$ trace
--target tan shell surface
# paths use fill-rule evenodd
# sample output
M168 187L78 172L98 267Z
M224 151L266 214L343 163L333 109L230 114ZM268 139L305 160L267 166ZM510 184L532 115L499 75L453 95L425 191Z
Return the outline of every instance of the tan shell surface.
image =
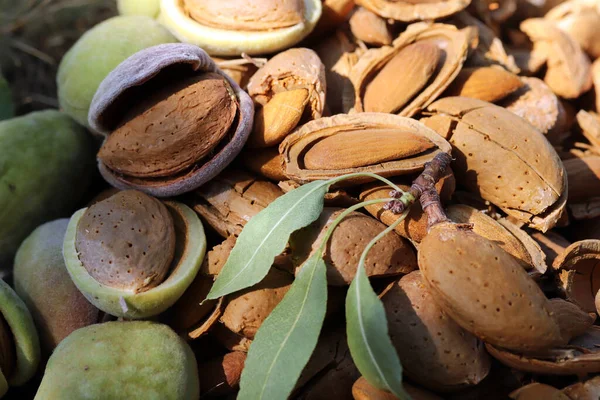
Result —
M279 53L272 58L252 76L248 84L248 93L255 102L264 105L278 92L304 88L309 91L309 104L311 118L315 119L322 116L325 105L325 98L327 90L325 68L318 55L313 50L305 48L293 48Z
M540 399L563 400L574 400L569 397L558 389L552 386L540 383L532 383L515 391L510 394L510 398L516 400L536 400Z
M350 28L353 34L357 39L369 44L376 46L387 45L391 44L393 38L389 30L385 19L374 13L360 6L352 15L349 21Z
M600 377L597 376L584 382L579 382L569 386L563 389L563 393L567 395L571 400L595 400L600 398Z
M577 305L569 301L558 298L553 298L548 301L549 308L555 321L559 325L564 342L568 343L571 339L582 335L594 324L596 317L595 313L588 313L583 310Z
M148 178L169 176L186 170L209 155L228 133L236 116L238 107L231 94L231 88L221 75L214 73L206 73L179 80L167 86L160 88L134 106L124 118L125 122L112 133L103 144L97 157L108 167L116 172L134 177Z
M183 0L185 11L195 20L204 25L221 29L249 31L262 30L271 30L289 27L304 22L304 0L265 0L249 2L245 0Z
M450 84L459 73L467 57L470 44L474 39L474 32L470 29L458 30L454 25L417 23L409 26L399 37L394 40L391 46L384 46L378 49L370 49L363 55L353 67L349 76L354 86L355 96L354 110L358 112L365 112L364 96L368 86L394 57L404 49L415 43L435 45L442 52L440 64L436 72L423 88L423 79L418 79L413 82L408 81L402 90L413 95L407 96L410 101L396 112L403 116L413 116L437 98ZM414 57L408 57L408 62L418 64ZM382 92L381 96L385 96Z
M255 215L267 206L278 197L283 194L282 190L276 185L268 181L256 177L244 170L229 168L215 178L192 193L193 209L211 226L222 236L239 235L247 222Z
M567 33L576 40L583 50L587 52L593 60L600 56L600 33L597 28L600 24L600 8L597 2L586 0L572 0L563 2L552 9L544 16L545 19L554 21L559 28Z
M279 149L284 158L285 166L285 173L289 178L301 183L322 179L326 179L354 172L371 172L386 176L403 175L421 170L426 162L430 161L438 152L450 152L450 144L434 132L419 122L412 119L384 113L360 113L351 115L339 115L321 118L307 123L290 134L281 144ZM376 139L378 130L396 130L400 138L405 133L409 133L432 143L434 147L419 154L402 159L387 161L379 160L381 148L387 147L386 141L372 142L376 147L358 149L350 146L355 151L361 150L365 152L361 158L371 159L374 163L356 167L321 169L308 169L305 165L305 154L319 142L336 135L354 132L366 131ZM345 185L373 180L368 178L358 178L353 180L344 182ZM335 162L336 157L332 157L331 162Z
M233 332L244 336L249 339L253 339L255 334L258 330L262 323L283 298L290 288L294 280L292 275L272 267L266 277L259 283L248 289L236 293L228 298L228 303L222 315L221 320L225 326Z
M349 285L355 275L360 256L368 243L385 229L385 225L371 217L357 212L352 212L334 229L325 249L324 257L327 267L328 285L341 286ZM403 239L394 232L390 232L374 245L365 261L365 268L368 276L389 276L405 274L417 268L415 253L410 244ZM291 238L292 253L296 259L296 264L300 264L314 253L318 249L329 226L343 210L332 208L325 208L318 221Z
M399 21L406 22L410 22L422 20L434 20L450 16L466 8L471 2L471 0L427 0L423 1L405 0L356 0L357 4L362 6L385 18L390 18Z
M544 79L550 88L558 95L565 98L575 98L592 88L591 65L589 60L576 41L557 27L555 23L542 19L530 19L522 22L520 26L521 30L527 34L536 48L547 56L547 69Z
M520 217L526 222L552 208L563 208L567 193L566 175L562 163L554 149L542 134L526 121L507 110L489 103L474 99L455 97L449 97L436 101L427 110L443 116L447 114L456 124L451 133L450 141L454 148L455 161L453 167L457 180L478 195L498 206L511 215L511 211L524 214Z
M467 68L463 68L445 92L445 96L457 96L468 97L490 102L496 102L506 97L524 86L524 84L517 75L510 72L500 67L480 67L476 68L471 67Z
M565 169L567 173L569 185L568 191L569 195L567 204L574 219L588 219L596 217L600 215L600 156L590 155L585 157L568 159L563 161Z
M459 325L488 343L515 350L530 351L548 348L562 343L561 331L550 313L548 301L541 290L527 274L515 259L495 244L467 229L448 223L443 223L434 226L420 244L418 257L419 266L435 300Z
M139 191L128 190L119 192L106 200L96 203L87 209L78 223L76 239L76 248L79 254L79 258L90 275L103 285L114 287L133 292L145 291L160 284L167 274L175 253L175 231L173 219L163 203Z
M581 131L584 136L592 145L598 149L600 149L600 115L594 112L589 112L584 110L580 110L576 115L576 120L579 127Z
M388 286L381 296L387 315L389 334L404 367L403 372L417 383L431 389L440 390L448 390L477 384L487 376L490 368L490 360L481 342L454 322L438 305L427 287L419 271L414 271Z

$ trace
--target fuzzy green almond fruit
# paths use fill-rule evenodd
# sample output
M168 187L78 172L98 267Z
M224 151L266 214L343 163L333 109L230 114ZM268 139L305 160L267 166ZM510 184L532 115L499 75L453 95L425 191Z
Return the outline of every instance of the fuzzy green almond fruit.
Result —
M107 399L116 400L124 399L165 400L194 400L199 398L199 378L195 357L188 344L166 325L147 321L114 321L82 328L69 335L56 349L49 360L40 386L34 400L82 399L91 400Z
M58 97L61 108L83 126L87 126L88 112L92 99L100 83L116 66L133 54L143 49L160 44L177 42L176 38L153 19L145 16L117 16L102 22L85 33L65 55L60 64L57 76Z
M195 212L183 204L175 202L161 202L141 192L131 190L120 192L105 200L78 211L71 218L63 242L63 256L68 272L76 286L91 303L104 312L115 316L132 319L147 318L161 313L173 305L182 295L194 279L203 261L206 249L206 239L203 226Z
M124 15L133 15L146 16L156 18L160 11L160 0L117 0L117 5L119 14Z
M37 332L31 314L24 303L10 286L2 280L0 280L0 312L10 331L9 335L12 341L11 348L13 346L15 363L11 373L7 376L5 376L6 371L0 371L0 398L4 395L10 386L19 386L24 384L33 377L38 367L40 360L40 347ZM2 354L3 361L7 354ZM4 352L6 347L2 346Z
M94 154L89 135L66 114L52 110L34 113L0 122L0 201L0 268L7 269L12 263L14 255L22 241L39 225L49 220L68 215L73 211L88 186L94 169Z

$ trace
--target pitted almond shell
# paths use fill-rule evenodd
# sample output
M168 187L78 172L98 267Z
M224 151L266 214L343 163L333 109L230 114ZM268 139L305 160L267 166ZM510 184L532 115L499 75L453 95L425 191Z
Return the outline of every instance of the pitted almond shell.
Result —
M600 397L600 377L597 376L584 382L579 382L569 386L563 389L563 392L572 400L594 400Z
M414 243L420 243L427 233L428 225L427 215L423 211L420 204L414 204L410 209L404 221L397 226L395 230L398 234ZM390 197L390 187L386 184L377 181L373 183L365 185L358 197L362 201L366 201L376 199L384 199ZM447 203L450 199L455 189L455 180L452 172L449 168L445 175L435 185L443 204ZM365 209L374 217L389 226L401 216L389 210L383 210L384 204L382 203L367 205ZM396 182L401 190L407 191L411 188L409 185Z
M111 315L132 319L146 318L162 313L175 303L182 295L195 278L204 257L206 249L206 238L202 224L194 211L179 202L164 202L174 222L175 232L175 251L173 259L168 269L169 273L165 280L157 286L146 291L137 293L133 291L107 286L98 281L89 273L80 260L76 244L77 231L79 222L88 209L82 209L74 213L69 222L63 244L63 255L66 267L74 283L88 301L101 310Z
M387 64L406 48L414 44L420 45L407 50L401 58L393 61L401 71L396 71L394 85L387 87L388 92L377 93L383 99L401 97L397 102L399 108L391 110L400 115L409 117L415 115L432 102L446 89L459 73L467 57L470 43L474 40L474 31L470 29L458 30L454 25L417 23L409 26L390 46L384 46L378 49L370 49L362 55L350 73L350 80L354 86L355 98L354 110L358 112L368 111L368 106L365 102L365 96L369 85L376 81L378 74L384 71ZM438 53L430 51L434 47L438 47Z
M341 286L349 285L355 275L360 257L365 247L371 240L385 229L385 225L371 217L357 212L352 212L334 229L326 247L323 257L327 266L328 285ZM368 276L391 276L405 274L416 269L416 257L411 245L394 232L390 232L375 244L366 258L365 267ZM325 234L330 225L343 210L335 208L326 207L317 221L308 227L291 235L290 244L297 274L302 263L318 250Z
M559 326L552 316L548 301L541 290L514 258L494 243L461 226L450 223L441 223L434 226L420 244L418 256L419 267L437 304L459 325L487 343L514 350L528 352L550 348L564 343Z
M389 285L380 296L386 310L389 334L404 367L403 372L417 383L427 388L439 391L454 390L463 387L476 385L487 376L490 369L490 360L481 342L454 322L438 305L427 287L419 271L414 271Z
M471 0L429 0L425 1L405 0L356 0L356 3L368 9L382 17L404 22L411 22L425 20L432 20L444 18L452 15L466 8L471 2Z
M596 315L594 312L590 313L585 312L581 307L571 302L558 298L548 300L549 308L553 317L559 326L564 343L568 343L572 339L584 334L594 323L596 319Z
M307 123L286 137L279 147L285 163L285 173L289 178L301 183L330 178L354 172L369 172L387 176L403 175L421 170L426 162L431 161L438 152L450 152L450 145L433 131L413 119L382 113L361 113L352 115L339 115L321 118ZM363 177L344 182L345 185L369 181L373 179ZM307 158L310 164L306 166Z
M359 40L375 46L388 45L392 43L392 35L388 28L386 20L373 12L359 6L350 18L349 23L352 34Z
M247 149L240 154L240 159L245 166L253 172L266 178L275 181L283 181L289 179L285 174L284 158L279 152L277 148L256 149Z
M308 104L311 118L315 119L322 116L325 105L325 99L327 90L325 68L319 57L313 50L306 48L294 48L279 53L272 58L251 77L248 86L248 93L254 101L264 106L272 99L275 94L286 91L305 88L308 92Z
M567 204L574 219L588 219L600 216L600 156L594 155L591 155L580 158L574 158L563 161L564 166L567 173L569 185L568 191L569 195Z
M322 7L321 0L301 0L303 13L299 22L289 26L276 29L248 30L242 30L223 27L208 26L191 18L184 8L182 0L161 0L161 12L158 18L159 22L170 30L176 38L183 42L199 46L206 50L209 54L219 56L239 56L243 53L251 55L275 53L288 48L304 39L314 28L322 13ZM242 0L238 0L234 3L229 1L222 3L212 0L208 0L217 7L212 9L216 12L220 12L224 9L229 9L228 4L235 5L235 15L229 15L233 17L246 12L250 19L247 24L253 24L252 19L253 10L264 3L257 1L249 2ZM280 6L284 4L293 4L282 8L288 10L287 16L297 14L299 9L295 0L291 2L275 1ZM271 16L279 17L279 13L270 8L269 10L260 10L259 13L267 12L269 23L277 24ZM295 18L288 18L288 24ZM274 4L275 0L266 0ZM229 19L229 24L236 19Z
M506 99L499 103L500 106L504 107L527 121L533 126L543 133L551 143L558 143L562 138L563 130L566 130L566 112L561 102L551 89L540 79L533 77L520 77L525 86Z
M562 163L554 149L542 134L526 121L505 109L483 101L461 97L449 97L437 101L428 107L428 112L437 114L437 118L431 121L440 134L447 136L454 149L453 153L457 160L452 165L458 182L483 198L498 206L510 215L538 230L546 231L555 225L564 209L567 196L566 174ZM430 125L428 120L424 120L426 125Z
M446 210L447 215L454 222L464 224L472 224L473 232L495 243L506 252L513 256L526 271L537 276L542 275L546 270L545 255L538 244L524 231L515 225L506 220L498 221L492 218L486 214L476 209L466 205L458 204L449 206Z
M245 0L229 0L225 2L218 0L183 0L183 7L187 14L200 24L219 29L245 31L261 31L285 28L302 23L304 18L304 4L303 0L282 1L278 0L263 0L249 3Z
M571 340L568 346L559 346L537 353L529 355L516 352L511 352L486 343L486 348L491 355L503 364L509 367L521 371L544 375L576 375L583 376L589 374L595 374L600 372L600 355L598 344L600 341L600 327L596 326L591 326L585 334Z
M578 97L592 87L591 65L589 60L576 41L568 34L559 29L554 22L544 19L529 19L521 23L520 27L522 31L526 33L534 44L534 48L547 56L547 69L544 80L557 95L569 99Z
M518 76L500 67L484 67L474 68L463 68L445 92L445 96L460 96L473 98L489 102L496 102L506 97L524 86L524 83L520 80Z
M263 322L283 298L290 288L294 280L292 275L276 268L271 268L266 277L259 283L250 288L229 296L221 320L226 327L233 332L252 340Z
M557 281L559 288L564 294L566 298L579 306L584 310L591 313L596 312L595 297L600 289L600 269L596 269L600 264L600 240L590 239L576 242L565 248L554 261L552 267L558 272L557 277Z
M210 180L220 172L238 155L245 143L252 128L254 112L252 100L236 83L217 67L210 57L201 49L195 46L186 44L168 44L155 46L138 52L126 60L110 73L100 85L93 99L89 115L89 124L93 129L106 135L117 128L128 111L122 104L131 104L139 96L143 95L144 88L150 88L161 83L160 79L170 73L185 76L215 73L222 76L233 90L231 94L239 104L238 114L231 129L220 145L212 151L209 158L187 170L176 174L159 178L147 179L119 174L112 170L100 160L99 169L104 178L112 185L121 189L138 189L154 196L163 197L178 195L192 190Z
M127 190L119 192L107 199L97 203L86 209L78 222L75 244L79 260L90 276L102 285L135 293L143 292L157 286L165 279L174 257L176 241L174 222L166 206L158 200L138 191Z
M212 180L192 193L193 209L222 236L239 235L247 222L283 193L278 186L268 181L260 179L242 170L234 169L227 169Z
M532 383L514 391L510 394L510 398L516 400L536 400L541 399L564 400L573 400L572 398L563 393L558 389L552 386L540 383Z
M597 59L600 55L600 33L597 28L600 24L600 8L597 2L587 0L571 0L559 4L548 12L543 18L555 22L558 27L575 39L584 51L588 53L592 59Z

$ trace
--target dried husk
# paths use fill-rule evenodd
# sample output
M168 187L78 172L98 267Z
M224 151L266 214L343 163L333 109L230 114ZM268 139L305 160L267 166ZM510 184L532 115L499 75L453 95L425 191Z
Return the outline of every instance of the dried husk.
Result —
M450 153L450 145L436 133L415 120L390 114L378 113L361 113L350 115L339 115L321 118L307 123L289 135L280 145L280 152L284 158L286 176L300 183L323 179L327 179L350 173L369 172L385 176L403 175L421 170L426 162L431 161L438 152ZM314 169L308 169L305 165L305 154L311 150L319 156L322 161L332 165L342 165L346 167ZM334 139L338 135L351 136L355 142L346 139L337 144L345 147L344 153L338 152L328 157L328 150L323 145L323 139ZM406 142L395 141L393 131L398 131L398 136L407 139L406 147L415 153L400 159L394 159L393 155L388 160L382 159L382 150L394 150L402 153ZM363 183L374 179L362 177L343 181L344 185ZM362 161L362 165L347 167L348 163ZM381 141L377 131L385 132L385 140ZM359 135L363 130L369 130L369 134ZM319 143L318 152L312 147ZM360 148L352 144L361 142ZM335 151L341 151L339 147Z
M404 221L395 228L396 232L403 237L410 240L413 244L421 242L427 233L428 225L427 215L424 213L420 204L414 204L410 209ZM390 194L390 187L386 184L377 181L363 187L359 196L360 201L366 201L380 198L381 199L389 198ZM447 203L453 195L455 188L455 180L452 171L448 168L446 174L435 184L443 204ZM365 210L385 224L389 226L401 216L389 210L383 210L384 204L379 203L365 206ZM401 190L406 191L410 190L410 185L399 182L395 182Z
M151 91L162 83L161 78L174 75L176 79L207 73L220 74L234 91L229 95L234 96L239 105L235 121L226 136L208 156L184 171L167 176L147 178L124 175L112 170L99 159L99 169L104 178L112 185L120 189L136 189L158 197L165 197L177 195L193 190L211 179L224 169L240 152L248 137L253 123L254 108L251 99L234 81L221 71L204 51L196 46L184 44L169 44L155 46L136 53L113 70L101 84L93 99L89 115L89 123L92 128L106 135L117 128L128 110L123 104L130 104L139 96L146 96L144 89Z
M506 252L512 255L533 278L538 277L546 272L547 267L545 261L545 255L538 244L524 231L512 223L505 219L498 221L479 211L474 208L464 205L451 205L446 210L447 215L453 222L472 225L473 232L495 243Z
M357 212L353 212L346 217L334 230L327 244L323 255L327 268L327 276L328 284L334 286L345 286L350 284L355 275L360 257L367 244L376 236L385 229L385 225L370 216ZM408 273L417 268L415 253L410 244L394 232L390 232L376 243L365 260L365 268L367 275L372 277L385 276L395 276ZM315 253L322 243L323 238L331 224L342 211L342 209L326 207L317 221L308 227L293 234L290 240L291 251L294 264L297 265L296 273L301 269L302 263Z
M444 18L452 15L464 9L470 4L471 0L453 0L425 1L383 0L356 0L356 3L368 9L384 18L388 18L404 22L411 22L423 20L432 20Z
M194 210L202 217L203 221L207 223L225 238L231 235L238 236L247 222L283 193L278 186L268 181L260 179L243 170L230 168L224 171L212 180L191 193L192 197L190 201Z
M358 7L350 18L349 23L351 31L355 38L373 46L391 45L392 41L392 36L385 19L374 13L362 7Z
M204 48L209 54L219 56L238 56L243 53L251 55L274 53L290 47L304 39L314 28L322 13L322 5L320 0L300 0L303 15L299 19L297 11L290 13L297 16L289 19L288 23L298 21L292 25L278 28L254 30L235 29L230 27L219 27L204 25L207 19L203 18L203 24L190 17L184 8L182 0L161 0L161 12L158 18L159 22L170 30L176 38L183 42L192 44ZM262 9L261 5L269 3L255 2L249 3L243 0L221 2L213 0L209 0L215 13L229 12L230 24L237 23L235 16L245 11L248 17L246 21L247 25L259 26L262 20L269 20L271 16L278 16L272 9ZM209 23L215 24L219 22L208 18ZM258 15L253 15L254 11L258 11ZM262 12L263 18L259 16Z
M379 93L382 99L386 99L390 96L397 96L401 94L405 102L393 112L403 116L413 116L433 101L443 92L459 73L467 57L470 44L475 39L473 30L469 28L461 30L452 25L417 23L411 25L389 46L384 46L378 49L371 49L364 53L352 69L350 76L351 81L354 86L355 98L354 111L365 112L364 98L366 89L369 85L393 58L411 45L431 46L438 48L439 55L429 60L422 59L418 52L413 50L404 57L393 61L402 66L403 72L397 72L396 78L400 77L401 81L387 83L390 93ZM423 76L424 68L433 68L431 77Z
M600 372L600 355L598 344L600 341L600 327L596 326L591 326L585 333L571 340L567 346L559 346L534 354L529 355L518 353L514 353L486 343L486 347L491 356L492 356L507 366L518 370L536 374L551 375L583 375Z
M457 97L449 97L437 101L428 108L428 112L437 114L432 117L421 121L433 128L441 135L448 138L454 149L455 160L452 166L458 182L484 199L493 203L515 219L544 232L555 226L564 211L567 195L566 173L559 157L544 135L524 120L506 109L479 100Z
M563 161L564 166L567 173L569 185L568 192L569 192L567 204L573 218L577 220L594 218L600 215L600 156L594 155L590 155L580 158L574 158Z
M522 31L526 33L534 44L534 51L539 51L547 57L547 68L544 80L557 95L568 99L577 98L592 87L591 65L589 60L576 41L566 33L559 29L555 23L542 19L529 19L521 23L520 27Z
M595 270L600 262L600 240L589 239L576 242L567 247L554 261L552 265L557 272L557 283L559 288L567 299L576 304L587 312L592 313L596 312L595 298L596 294L600 288L600 270Z
M545 19L555 22L560 29L569 34L592 59L597 59L600 55L600 31L597 29L600 24L600 6L596 1L590 0L571 0L562 3L553 8L545 15Z
M524 86L524 82L521 81L518 76L500 67L480 67L478 68L463 68L458 75L444 93L445 96L457 96L468 97L490 102L496 102L503 99Z
M380 296L386 310L390 337L404 367L403 372L415 382L429 389L440 391L456 390L463 387L476 385L487 376L490 368L490 360L484 349L483 344L474 336L460 327L438 306L425 284L419 271L415 271L390 284Z
M275 181L282 181L288 179L285 173L284 158L279 152L277 148L272 148L244 150L239 156L244 166L251 171L268 179Z

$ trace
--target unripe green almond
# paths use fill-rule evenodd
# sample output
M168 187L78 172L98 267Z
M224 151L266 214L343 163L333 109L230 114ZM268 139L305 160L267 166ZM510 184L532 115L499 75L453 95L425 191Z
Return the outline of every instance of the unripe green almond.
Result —
M194 279L201 266L206 250L206 238L202 224L196 213L183 204L175 202L165 202L175 225L175 256L166 279L156 286L142 292L105 285L95 279L88 271L80 259L76 244L78 224L87 209L78 210L71 218L65 236L63 246L63 256L68 271L73 281L77 287L90 302L104 312L115 316L132 319L139 319L157 315L169 308L180 298Z
M92 325L75 331L59 344L49 360L35 400L49 400L68 399L73 400L118 399L195 400L199 398L199 379L195 357L189 346L173 331L165 325L147 321L121 321Z
M0 266L5 268L12 263L15 252L21 243L36 227L45 222L71 213L87 187L94 167L94 154L88 135L71 119L65 114L57 111L42 111L0 122L0 210Z
M93 97L100 83L116 66L133 54L141 50L156 45L178 41L167 30L151 18L144 16L119 16L107 20L97 25L83 35L65 55L60 64L57 76L58 97L61 108L83 126L88 126L88 111Z
M61 341L75 330L98 322L100 311L85 299L85 298L73 283L67 271L62 254L62 246L69 219L59 219L40 226L22 243L15 258L13 274L15 290L31 311L35 323L39 331L42 348L45 354L50 354Z
M156 18L160 11L160 0L117 0L117 5L119 14L124 15L131 15L146 16Z

